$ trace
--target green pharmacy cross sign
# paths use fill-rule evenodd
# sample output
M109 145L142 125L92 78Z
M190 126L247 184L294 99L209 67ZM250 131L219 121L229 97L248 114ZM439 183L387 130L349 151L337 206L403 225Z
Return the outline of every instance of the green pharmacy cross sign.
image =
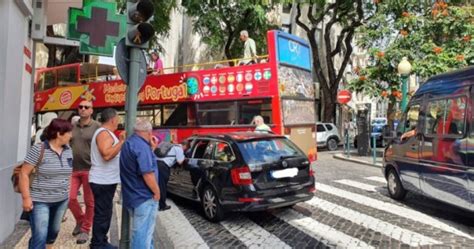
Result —
M125 36L127 27L126 24L126 16L117 14L117 4L113 2L97 0L83 0L83 9L73 8L69 8L68 33L67 37L71 40L76 40L80 41L80 53L85 54L89 54L109 56L113 56L113 47L119 40Z

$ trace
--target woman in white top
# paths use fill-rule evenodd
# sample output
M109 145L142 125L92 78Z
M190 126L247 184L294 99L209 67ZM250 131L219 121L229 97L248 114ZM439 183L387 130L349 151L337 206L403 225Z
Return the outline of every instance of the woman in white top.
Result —
M120 167L119 165L120 151L125 139L125 135L123 132L118 139L113 132L118 129L119 119L116 109L108 108L101 113L101 118L102 126L94 133L91 144L91 168L89 174L89 181L95 200L92 236L90 248L114 248L108 241L107 235L110 225L113 207L113 199L116 189L117 184L120 183Z

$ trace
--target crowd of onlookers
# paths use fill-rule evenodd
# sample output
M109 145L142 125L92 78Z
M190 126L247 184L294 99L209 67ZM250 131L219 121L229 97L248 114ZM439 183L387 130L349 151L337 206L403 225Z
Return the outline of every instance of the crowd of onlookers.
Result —
M56 114L50 113L44 116L45 127L40 127L36 134L37 141L27 153L19 177L19 187L23 201L23 209L31 227L31 237L29 241L29 248L51 248L57 238L65 212L69 208L77 224L71 233L76 237L76 244L84 244L90 241L90 248L118 248L110 244L107 236L112 217L113 201L118 184L121 184L121 192L125 209L131 216L131 248L153 248L152 240L156 214L160 210L164 211L170 208L166 203L166 185L170 169L175 163L182 164L184 160L183 148L179 145L173 145L165 157L157 157L154 152L160 142L152 133L152 126L149 121L137 119L133 133L127 140L124 131L117 132L120 120L116 110L109 108L102 111L99 122L92 119L93 109L92 102L84 100L78 106L78 118L74 118L70 121L58 118ZM85 208L84 210L78 202L78 195L81 185Z
M183 146L160 141L153 135L151 122L138 118L133 128L134 132L127 140L125 131L118 131L120 121L117 111L111 108L104 109L101 113L99 122L93 119L93 102L84 99L78 106L78 115L69 120L58 118L54 112L44 114L41 125L35 135L34 144L27 153L19 175L18 185L23 201L23 216L31 223L31 237L29 241L29 248L51 248L57 238L65 213L68 207L77 224L71 233L76 239L76 244L84 244L90 241L90 248L118 248L110 243L107 236L111 222L114 198L118 184L121 184L121 193L125 212L129 212L131 219L131 235L130 242L132 248L153 248L153 234L157 212L171 209L166 203L166 188L171 168L176 164L183 164L185 159ZM241 31L241 40L245 42L243 65L255 63L256 55L255 42L249 38L247 31ZM152 52L150 65L153 74L163 74L163 64L157 52ZM271 132L261 116L255 116L256 131ZM78 199L81 186L85 209L80 206ZM158 146L169 146L162 156L163 149Z

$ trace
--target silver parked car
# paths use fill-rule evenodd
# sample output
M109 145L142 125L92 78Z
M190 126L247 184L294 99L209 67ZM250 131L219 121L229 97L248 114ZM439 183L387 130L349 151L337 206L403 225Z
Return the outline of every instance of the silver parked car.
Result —
M338 144L341 142L341 138L335 125L331 123L317 123L317 146L320 147L325 147L329 150L332 151L337 149L338 148Z

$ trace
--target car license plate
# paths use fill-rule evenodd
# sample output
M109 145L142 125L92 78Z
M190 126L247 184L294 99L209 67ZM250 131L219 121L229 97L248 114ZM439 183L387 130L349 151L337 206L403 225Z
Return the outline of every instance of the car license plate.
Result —
M287 169L281 170L276 170L271 172L271 176L274 178L280 178L293 177L297 175L298 173L298 169L296 168L291 168Z

